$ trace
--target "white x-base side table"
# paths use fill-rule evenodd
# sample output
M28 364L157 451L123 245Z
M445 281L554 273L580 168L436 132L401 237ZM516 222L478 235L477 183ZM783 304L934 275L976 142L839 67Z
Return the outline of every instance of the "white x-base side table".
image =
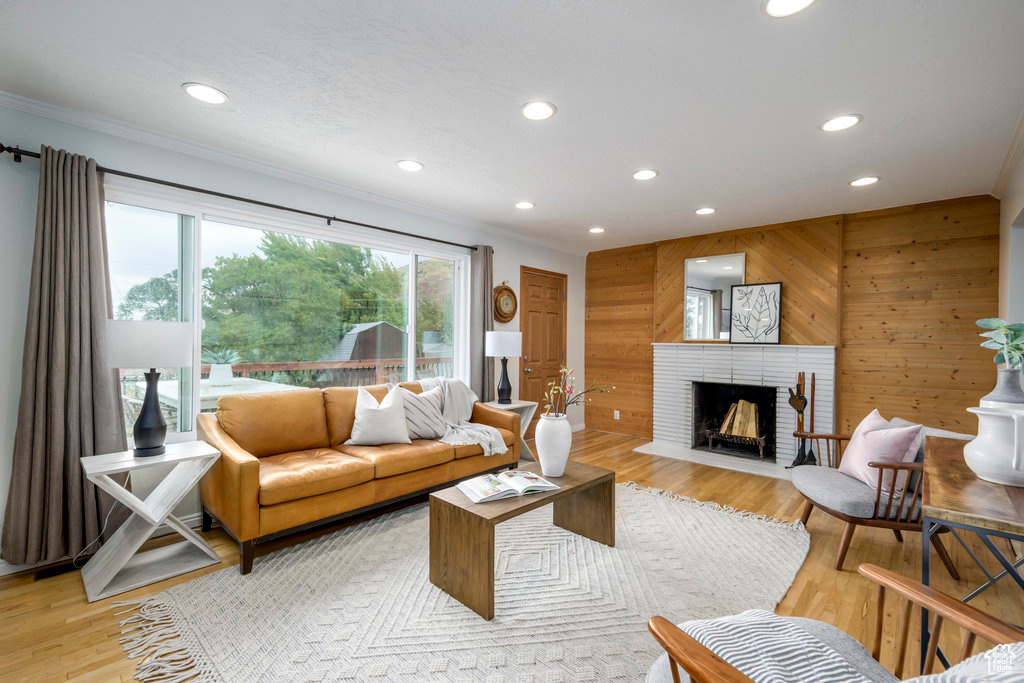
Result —
M132 514L80 571L89 603L190 571L221 562L219 555L201 536L170 513L220 456L220 452L204 441L166 445L165 455L135 458L130 451L85 457L81 460L85 476L98 487L132 510ZM153 491L143 500L112 479L111 475L136 471L160 465L174 465ZM186 539L181 542L135 554L163 522Z
M491 401L484 404L493 407L517 413L521 416L520 441L521 454L525 454L529 460L537 461L536 458L525 442L523 438L530 424L539 404L533 401L518 400L514 400L508 404L502 404L497 401Z

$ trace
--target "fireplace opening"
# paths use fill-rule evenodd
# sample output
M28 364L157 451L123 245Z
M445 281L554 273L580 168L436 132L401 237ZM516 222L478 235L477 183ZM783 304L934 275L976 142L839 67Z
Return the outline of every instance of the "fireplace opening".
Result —
M772 387L706 382L693 382L693 421L692 447L698 450L774 461L776 453L776 389Z

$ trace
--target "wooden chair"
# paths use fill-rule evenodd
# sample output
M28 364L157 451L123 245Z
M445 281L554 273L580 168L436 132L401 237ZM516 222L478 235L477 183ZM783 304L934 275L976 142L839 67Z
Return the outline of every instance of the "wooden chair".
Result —
M841 571L857 525L891 529L897 541L903 542L902 531L922 532L922 487L920 483L924 465L919 462L902 463L870 462L870 466L878 470L878 484L873 488L838 471L845 444L851 437L844 435L795 432L794 437L811 441L818 460L818 466L808 465L796 467L792 471L794 485L807 500L800 520L806 527L812 510L816 507L846 523L834 563L834 568ZM938 534L931 534L930 539L936 553L949 574L957 581L960 577ZM900 487L901 495L897 497L882 493L882 484L888 472L894 488Z
M976 638L980 637L997 645L1024 641L1024 632L967 604L924 585L895 573L870 564L861 564L858 571L879 585L874 636L870 655L877 663L881 652L886 592L891 591L906 599L897 641L897 664L894 671L895 680L902 678L908 643L909 626L912 619L912 609L916 605L932 613L931 632L924 668L925 674L932 673L937 653L938 638L945 620L960 626L966 631L961 652L961 661L971 656ZM647 624L655 638L668 654L673 681L680 683L678 667L682 667L695 683L748 683L750 679L667 620L655 615ZM826 626L848 638L846 634L830 626Z

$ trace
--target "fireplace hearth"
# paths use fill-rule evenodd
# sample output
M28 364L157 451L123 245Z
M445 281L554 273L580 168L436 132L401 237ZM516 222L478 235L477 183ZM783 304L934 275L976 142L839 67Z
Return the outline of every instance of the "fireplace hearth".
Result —
M706 382L693 382L692 448L709 452L774 461L776 453L776 387ZM724 423L726 431L722 433Z

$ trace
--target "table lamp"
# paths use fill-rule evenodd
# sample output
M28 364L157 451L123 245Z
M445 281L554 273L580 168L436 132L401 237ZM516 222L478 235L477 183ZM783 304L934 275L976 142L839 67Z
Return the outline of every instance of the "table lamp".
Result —
M486 331L485 336L485 355L489 357L501 357L501 376L497 388L498 404L511 404L511 384L507 372L507 363L508 357L520 357L522 346L522 332L502 331Z
M179 322L119 320L107 320L107 365L114 368L151 368L145 375L147 384L145 398L139 415L133 427L134 455L140 457L162 455L165 451L164 443L167 426L160 409L158 394L158 382L160 375L156 368L175 368L191 366L193 361L193 323Z

